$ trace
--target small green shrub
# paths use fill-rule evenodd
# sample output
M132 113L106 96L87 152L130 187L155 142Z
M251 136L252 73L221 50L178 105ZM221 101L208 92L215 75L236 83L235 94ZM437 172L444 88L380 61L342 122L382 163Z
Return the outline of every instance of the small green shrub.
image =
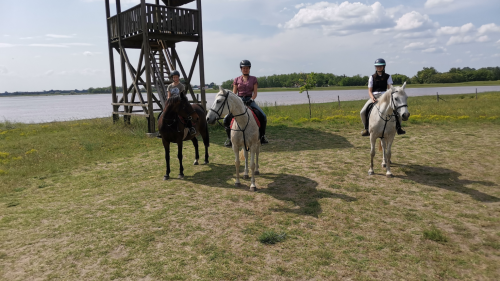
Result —
M429 230L424 230L423 233L424 238L430 240L437 242L447 242L448 240L448 239L444 233L440 230L434 226Z
M284 241L286 238L286 234L287 233L283 232L278 233L273 230L268 230L266 231L265 231L260 235L258 239L261 243L266 244L276 244L276 243Z

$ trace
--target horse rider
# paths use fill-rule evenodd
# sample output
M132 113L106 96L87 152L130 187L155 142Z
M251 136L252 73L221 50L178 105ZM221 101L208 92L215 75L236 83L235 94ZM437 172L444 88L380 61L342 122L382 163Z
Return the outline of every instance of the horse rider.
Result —
M175 95L185 94L185 86L180 81L180 75L179 71L175 70L173 70L170 75L170 77L173 81L173 83L169 84L167 87L167 98L169 98ZM194 135L196 134L196 130L193 126L191 120L185 120L185 127L189 129L189 134ZM160 134L159 133L157 137L161 138ZM160 118L160 116L157 117Z
M267 144L268 142L265 136L265 133L267 121L267 117L261 108L256 104L255 100L257 96L258 85L257 78L248 74L250 74L251 62L247 60L242 60L240 63L240 68L242 75L234 79L233 86L233 92L241 98L245 105L249 106L259 111L262 116L260 123L261 125L259 129L260 136L260 140L261 144ZM224 124L228 138L224 144L227 147L233 147L230 139L230 130L231 132L230 124L233 117L232 114L228 114L224 119Z
M393 86L393 81L391 75L386 73L385 72L386 63L384 59L380 58L375 61L374 65L376 70L376 72L369 78L368 85L368 93L370 98L365 104L363 108L361 109L360 114L364 127L364 129L361 133L362 136L369 136L368 128L367 115L367 110L370 104L375 104L378 98ZM396 113L395 117L397 134L400 135L407 133L401 128L401 124L399 118Z

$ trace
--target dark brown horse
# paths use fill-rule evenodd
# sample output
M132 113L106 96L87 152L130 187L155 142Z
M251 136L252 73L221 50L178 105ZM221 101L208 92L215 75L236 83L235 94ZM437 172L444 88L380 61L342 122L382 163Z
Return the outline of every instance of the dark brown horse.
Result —
M191 105L185 95L181 93L180 95L174 95L165 102L164 110L159 118L158 123L159 131L162 137L162 142L165 150L166 172L163 180L168 180L170 172L170 142L177 143L178 149L178 157L180 166L179 179L184 179L182 160L183 156L182 151L183 141L191 140L195 148L195 158L194 165L198 165L199 156L197 136L201 134L205 148L205 164L209 163L208 158L209 136L205 110L197 104ZM194 136L184 131L187 131L186 123L189 119L197 132Z

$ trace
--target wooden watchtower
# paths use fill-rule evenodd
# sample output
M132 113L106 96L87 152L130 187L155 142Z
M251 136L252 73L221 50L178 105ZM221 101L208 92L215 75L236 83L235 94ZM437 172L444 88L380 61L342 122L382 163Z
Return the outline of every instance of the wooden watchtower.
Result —
M175 69L180 71L185 80L186 89L190 94L192 103L199 103L206 109L203 46L201 0L163 0L156 0L154 4L147 4L144 0L140 0L140 4L122 12L120 0L116 0L116 15L110 16L110 0L105 0L107 23L109 55L112 93L113 120L118 122L120 114L124 116L125 122L130 122L130 116L142 116L148 119L148 133L155 133L155 127L156 121L153 112L162 110L167 95L166 87L170 82L170 72ZM197 46L192 63L189 69L185 69L176 51L176 44L180 42L195 42ZM117 93L116 88L113 48L118 52L120 60L122 93ZM191 84L194 70L197 63L199 69L201 96L201 101L195 96ZM133 65L127 54L127 49L139 49L140 53L137 67ZM196 1L197 9L180 8L180 6Z

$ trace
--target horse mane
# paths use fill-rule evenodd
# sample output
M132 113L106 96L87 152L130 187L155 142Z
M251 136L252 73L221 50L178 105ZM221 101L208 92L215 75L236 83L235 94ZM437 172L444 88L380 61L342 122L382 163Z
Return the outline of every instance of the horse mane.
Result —
M385 103L390 102L391 95L392 91L392 89L389 89L378 99L379 103Z
M186 101L187 101L187 97L183 94L182 93L178 95L177 94L173 95L169 98L166 100L165 104L165 108L169 108L181 102Z

